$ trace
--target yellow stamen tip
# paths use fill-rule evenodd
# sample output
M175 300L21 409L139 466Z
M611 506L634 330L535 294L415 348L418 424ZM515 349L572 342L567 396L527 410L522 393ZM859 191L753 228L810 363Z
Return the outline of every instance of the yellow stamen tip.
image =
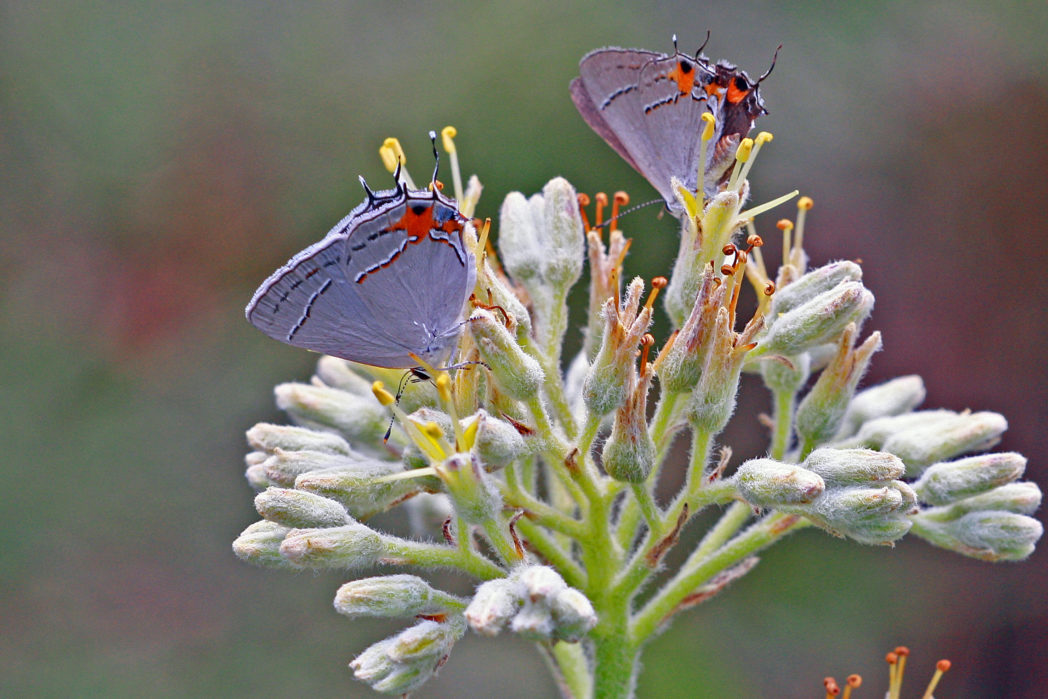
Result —
M705 124L700 138L705 141L711 140L714 134L715 126L715 119L711 112L706 112L701 115L702 120Z
M440 396L443 401L447 402L451 402L451 393L450 389L451 385L451 380L449 376L446 372L442 372L435 380L435 384Z
M471 449L475 442L477 433L479 429L480 420L479 417L472 421L466 428L463 433L463 444L465 449Z
M389 406L395 403L396 399L395 396L385 389L382 381L375 381L372 385L372 391L377 400L384 406Z
M773 141L773 134L766 131L762 131L756 136L755 143L758 145L762 145L769 142Z
M451 153L455 152L456 148L453 140L457 135L457 129L450 125L443 128L441 132L442 142L443 147L446 152Z
M443 438L444 434L440 426L435 421L428 421L422 426L422 430L429 438L436 440Z
M393 137L386 138L379 150L380 155L387 170L392 174L396 170L398 163L402 165L406 162L406 158L399 140Z
M813 200L810 197L804 196L798 199L797 206L799 210L810 210L814 204Z
M736 154L736 158L739 162L744 163L749 159L754 145L753 139L749 138L744 138L739 146Z

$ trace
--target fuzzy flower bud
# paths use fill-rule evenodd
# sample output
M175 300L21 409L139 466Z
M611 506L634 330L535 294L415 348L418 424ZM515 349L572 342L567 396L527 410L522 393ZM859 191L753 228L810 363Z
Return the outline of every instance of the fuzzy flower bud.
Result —
M280 546L280 553L290 562L300 568L322 569L327 568L356 569L368 566L378 561L385 554L386 546L381 536L370 528L356 521L339 527L319 529L294 529L287 534Z
M334 604L336 611L350 617L409 617L419 615L434 615L460 611L467 605L465 600L434 588L421 578L411 575L402 574L367 578L349 582L341 586L335 596Z
M897 378L859 392L851 401L846 412L839 437L846 437L855 434L864 423L881 417L898 415L911 411L923 402L926 393L923 381L919 376L912 375Z
M349 664L356 678L364 682L377 692L386 694L405 695L413 691L429 680L442 665L456 642L465 633L465 626L460 617L454 617L443 623L425 620L369 647Z
M256 511L266 519L288 527L309 528L337 527L348 523L350 519L345 508L339 502L311 493L295 489L269 488L255 497Z
M466 620L474 630L483 635L494 636L506 628L533 640L555 640L576 641L596 625L597 617L589 600L580 592L569 587L553 569L545 566L524 566L517 569L507 578L486 582L480 586L465 613Z
M841 335L837 353L820 375L815 384L798 406L796 417L796 430L807 450L832 438L838 431L857 384L867 369L874 353L881 348L881 337L879 332L872 333L858 348L853 347L858 328L853 324L849 324Z
M951 520L940 521L920 515L915 518L914 533L935 545L978 559L992 561L1016 561L1026 559L1033 551L1036 543L1043 533L1043 526L1034 518L1008 511L991 510L987 511L973 511Z
M749 350L749 339L760 330L762 321L760 316L755 317L739 335L732 330L732 317L728 309L722 307L718 310L712 333L708 362L686 408L685 415L690 424L696 429L711 435L719 433L726 425L735 409L737 393L742 366Z
M882 449L885 442L895 435L913 429L933 428L937 425L945 425L955 419L957 412L943 409L911 412L898 415L878 418L865 422L852 442L876 449Z
M646 410L648 393L653 375L649 364L644 370L639 381L631 376L630 383L636 384L621 407L617 410L612 431L605 443L602 454L602 464L608 475L617 480L635 483L643 482L649 475L654 465L656 457L656 446L648 431Z
M902 461L893 454L865 449L844 449L820 448L812 452L803 462L803 467L822 477L828 487L846 486L886 482L900 478L904 475L905 467Z
M308 472L344 468L369 472L386 473L391 466L390 462L383 462L358 455L349 456L313 450L287 451L278 448L261 463L267 478L271 484L287 487L293 486L298 476Z
M828 491L803 512L812 522L835 535L850 538L864 544L889 544L905 535L912 525L910 517L916 506L916 495L903 481L892 481L883 487L876 488L864 487L837 488Z
M766 458L756 458L741 464L733 477L733 481L740 496L750 505L759 508L773 508L785 505L797 505L811 503L825 491L825 483L819 475L798 465L787 464Z
M303 426L319 429L335 429L354 444L379 443L387 428L388 416L387 410L372 397L359 396L333 388L294 383L283 383L274 388L277 406L289 414L295 422Z
M318 381L324 385L367 398L372 395L371 387L373 380L354 370L354 365L349 361L328 355L324 355L318 359L315 371L314 385Z
M1027 461L1021 454L1011 452L984 454L949 462L938 463L929 467L914 485L915 490L922 501L932 505L946 505L959 500L983 493L1016 480L1023 475Z
M858 282L862 280L862 271L860 266L850 261L840 261L827 264L811 271L792 282L777 289L773 295L769 320L770 324L774 324L776 319L781 315L804 304L822 294L834 289L843 282Z
M288 569L294 569L293 565L281 555L280 548L281 543L291 529L274 522L264 520L248 526L233 543L232 547L236 556L245 562L264 567Z
M774 392L792 394L798 391L805 383L810 376L812 363L810 352L805 352L795 356L786 358L774 355L759 363L761 376L765 385Z
M526 449L523 437L510 423L492 416L482 409L473 416L464 420L467 433L472 425L476 424L475 439L471 449L480 459L486 471L491 472L502 468L515 461Z
M436 467L438 476L444 484L447 492L454 503L457 514L465 521L472 524L480 524L493 520L502 508L502 501L497 486L480 465L479 461L466 454L454 454L442 464Z
M626 399L631 387L629 383L630 372L634 370L634 355L642 338L651 323L652 312L650 306L640 307L640 301L643 290L643 281L636 277L630 284L620 308L614 299L608 299L603 308L605 323L602 345L590 367L583 386L583 397L588 410L595 415L606 415L620 406Z
M971 512L995 510L1012 512L1017 514L1032 515L1041 505L1042 493L1036 483L1026 481L1003 485L983 493L962 499L945 506L933 507L922 510L919 517L939 521L953 520Z
M988 449L998 442L1001 434L1007 429L1007 421L1000 414L989 412L955 414L949 419L924 426L913 427L894 434L885 440L882 449L898 455L906 463L908 476L917 476L929 465L966 453Z
M538 362L524 352L510 332L495 317L492 313L478 308L469 319L469 325L482 361L490 368L492 378L498 388L509 397L519 400L525 400L535 397L543 381L543 372Z
M873 294L864 288L860 282L848 281L841 283L831 290L822 293L778 316L770 318L771 325L755 351L755 356L771 353L792 356L812 347L835 340L850 323L861 324L872 310L874 301Z
M717 313L722 304L726 285L714 283L716 275L711 264L704 268L701 284L690 312L683 326L674 338L671 345L663 350L658 360L660 384L665 390L676 393L691 392L699 380L708 360Z
M332 454L350 455L352 451L347 441L341 436L332 432L315 430L303 427L258 423L246 432L248 444L254 449L271 454L278 449L285 451L314 451Z
M384 477L402 472L402 465L388 461L382 469L363 469L352 467L310 471L297 477L294 484L296 489L309 492L338 502L354 517L365 519L383 511L426 488L436 489L440 486L432 479L412 478L402 478L384 481Z

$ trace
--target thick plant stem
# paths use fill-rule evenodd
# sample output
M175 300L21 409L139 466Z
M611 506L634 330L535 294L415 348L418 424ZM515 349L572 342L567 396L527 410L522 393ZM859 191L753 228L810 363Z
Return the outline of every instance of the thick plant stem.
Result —
M593 677L583 648L581 643L556 642L548 651L548 656L551 662L556 664L556 668L563 683L562 689L570 693L566 699L590 699L593 695Z
M774 396L774 421L775 425L769 457L778 460L783 459L789 446L792 428L795 396L797 392L789 391L775 391Z
M601 699L629 699L634 696L634 692L638 667L638 650L628 639L625 608L610 613L621 618L620 623L608 624L603 621L593 633L594 661L594 697Z

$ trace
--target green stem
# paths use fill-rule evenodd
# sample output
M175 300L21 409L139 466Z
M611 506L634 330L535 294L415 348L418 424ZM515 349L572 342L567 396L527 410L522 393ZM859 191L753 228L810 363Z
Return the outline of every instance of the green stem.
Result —
M570 694L568 699L588 699L593 696L593 679L587 658L581 643L569 643L561 641L554 644L547 650L549 659L556 664L558 672L563 683Z
M695 550L690 554L685 567L693 562L700 561L721 546L737 533L738 531L753 514L750 506L742 502L735 502L725 511L715 525L705 535Z
M433 569L457 568L482 580L490 580L505 577L506 570L478 553L468 549L443 545L419 543L393 537L384 537L387 546L386 559L398 563ZM468 529L459 533L460 537L469 535Z
M618 607L612 610L601 608L602 621L591 635L594 651L594 696L600 699L629 699L633 697L638 669L638 647L630 642L628 636L627 609L620 605L614 605Z
M630 626L631 643L638 644L648 640L671 615L680 603L701 584L707 581L717 574L778 540L790 532L808 525L808 520L797 516L773 512L737 536L727 544L695 565L682 568L635 616Z
M661 514L646 483L632 483L631 488L633 493L650 531L652 535L657 537L662 535L663 529L663 523Z
M578 427L567 400L564 391L562 376L559 365L559 344L552 351L551 356L546 356L529 337L521 343L522 348L540 363L544 373L544 386L546 395L555 413L557 420L570 440L577 434Z
M687 497L691 499L703 486L705 470L709 457L709 453L712 441L712 437L708 432L692 428L692 446L686 488Z
M782 461L789 447L794 411L795 391L774 391L774 418L775 426L770 453L770 458Z
M521 556L518 552L510 536L507 523L500 518L485 519L482 528L489 541L502 560L510 567L521 560Z
M584 530L582 523L532 496L519 487L519 481L512 475L512 471L507 468L507 477L501 488L503 499L506 505L513 508L520 508L527 512L529 519L558 532L577 539L583 534Z

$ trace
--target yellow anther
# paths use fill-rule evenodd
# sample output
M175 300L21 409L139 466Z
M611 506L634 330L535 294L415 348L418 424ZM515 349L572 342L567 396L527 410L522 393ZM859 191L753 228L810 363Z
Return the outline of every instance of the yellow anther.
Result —
M708 141L713 138L715 127L715 118L711 112L704 112L700 117L704 123L704 127L700 138L704 141Z
M429 437L434 440L438 440L443 439L444 434L439 424L433 421L428 421L422 425L422 431Z
M470 450L475 443L477 433L479 429L480 419L478 415L477 419L473 420L466 428L463 433L462 440L462 445L465 450Z
M437 377L435 381L436 388L442 401L446 403L450 403L452 399L452 396L450 388L451 384L451 380L449 376L446 372L441 372Z
M456 151L455 145L453 140L457 134L457 129L450 125L443 128L441 132L443 149L450 154Z
M683 200L687 214L690 219L695 219L699 213L699 206L698 202L701 201L702 194L701 189L698 194L698 201L696 195L694 195L683 186L677 188L678 193L680 194Z
M810 197L806 196L803 196L798 199L797 206L798 210L809 210L813 207L814 203Z
M738 148L736 154L736 159L740 162L745 163L749 158L754 146L754 140L750 138L743 139Z
M384 406L388 406L393 405L396 401L395 396L385 389L383 382L375 380L372 385L372 391L377 400Z
M766 131L762 131L756 136L755 143L758 147L773 140L773 134Z
M406 163L406 158L399 140L393 137L386 138L379 150L380 155L387 170L391 173L395 172L398 164L402 165Z

